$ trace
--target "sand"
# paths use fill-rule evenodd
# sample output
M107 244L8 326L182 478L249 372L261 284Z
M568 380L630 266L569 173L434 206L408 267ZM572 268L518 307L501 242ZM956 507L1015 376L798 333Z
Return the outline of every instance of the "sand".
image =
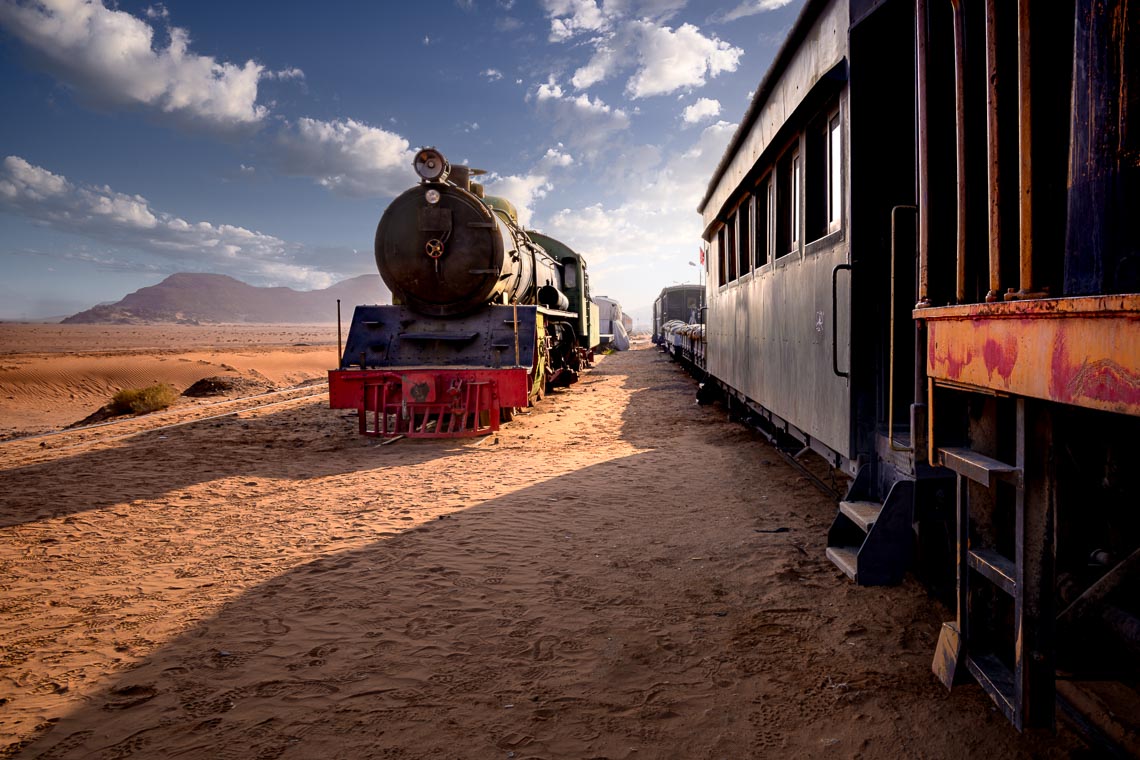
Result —
M102 407L117 391L165 382L181 392L202 378L215 376L244 377L281 388L322 378L337 364L336 326L268 325L154 326L110 325L36 325L0 323L0 439L39 433L78 422Z
M399 441L386 447L355 435L355 419L313 397L146 433L146 421L0 446L0 756L56 758L429 758L1067 757L1082 746L1070 733L1017 735L975 685L944 691L929 670L939 624L951 616L911 580L895 588L856 588L824 558L825 536L836 505L721 409L693 404L695 383L655 350L609 355L578 385L554 394L491 438L462 441ZM167 426L191 407L153 422Z

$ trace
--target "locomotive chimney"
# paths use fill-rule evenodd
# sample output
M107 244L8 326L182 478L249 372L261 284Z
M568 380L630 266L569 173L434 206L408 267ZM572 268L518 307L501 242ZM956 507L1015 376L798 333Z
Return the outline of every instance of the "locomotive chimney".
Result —
M468 166L462 165L453 165L448 176L449 181L459 188L469 192L471 191L470 170Z

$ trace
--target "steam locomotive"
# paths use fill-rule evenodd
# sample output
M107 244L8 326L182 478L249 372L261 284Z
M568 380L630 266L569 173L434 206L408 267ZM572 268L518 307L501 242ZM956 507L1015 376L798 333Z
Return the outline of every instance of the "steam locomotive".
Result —
M598 308L591 300L585 259L560 241L521 227L515 207L506 199L484 195L483 187L471 179L482 171L450 163L433 147L418 150L412 164L421 181L394 199L382 216L375 235L375 258L380 275L393 294L393 306L357 305L337 369L329 372L330 408L357 410L361 435L384 437L459 437L484 435L498 429L518 409L541 399L548 388L576 383L580 372L591 364L598 339Z

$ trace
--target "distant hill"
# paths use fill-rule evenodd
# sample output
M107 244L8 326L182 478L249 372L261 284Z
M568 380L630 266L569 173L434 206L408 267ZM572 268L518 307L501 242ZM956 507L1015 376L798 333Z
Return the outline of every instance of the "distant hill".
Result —
M350 319L353 307L359 304L380 304L392 302L390 293L378 275L364 275L342 281L322 290L299 291L284 287L255 287L228 276L215 274L179 273L170 276L158 284L135 291L116 303L102 304L61 320L65 324L88 323L109 323L126 324L160 322L193 323L326 323L336 321L336 300L340 298L346 319Z

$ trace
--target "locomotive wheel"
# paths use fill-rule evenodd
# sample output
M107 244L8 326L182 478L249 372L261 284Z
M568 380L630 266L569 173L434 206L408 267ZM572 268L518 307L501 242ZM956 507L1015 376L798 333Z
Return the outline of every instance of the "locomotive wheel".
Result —
M515 409L512 407L500 407L500 423L506 423L513 420Z

